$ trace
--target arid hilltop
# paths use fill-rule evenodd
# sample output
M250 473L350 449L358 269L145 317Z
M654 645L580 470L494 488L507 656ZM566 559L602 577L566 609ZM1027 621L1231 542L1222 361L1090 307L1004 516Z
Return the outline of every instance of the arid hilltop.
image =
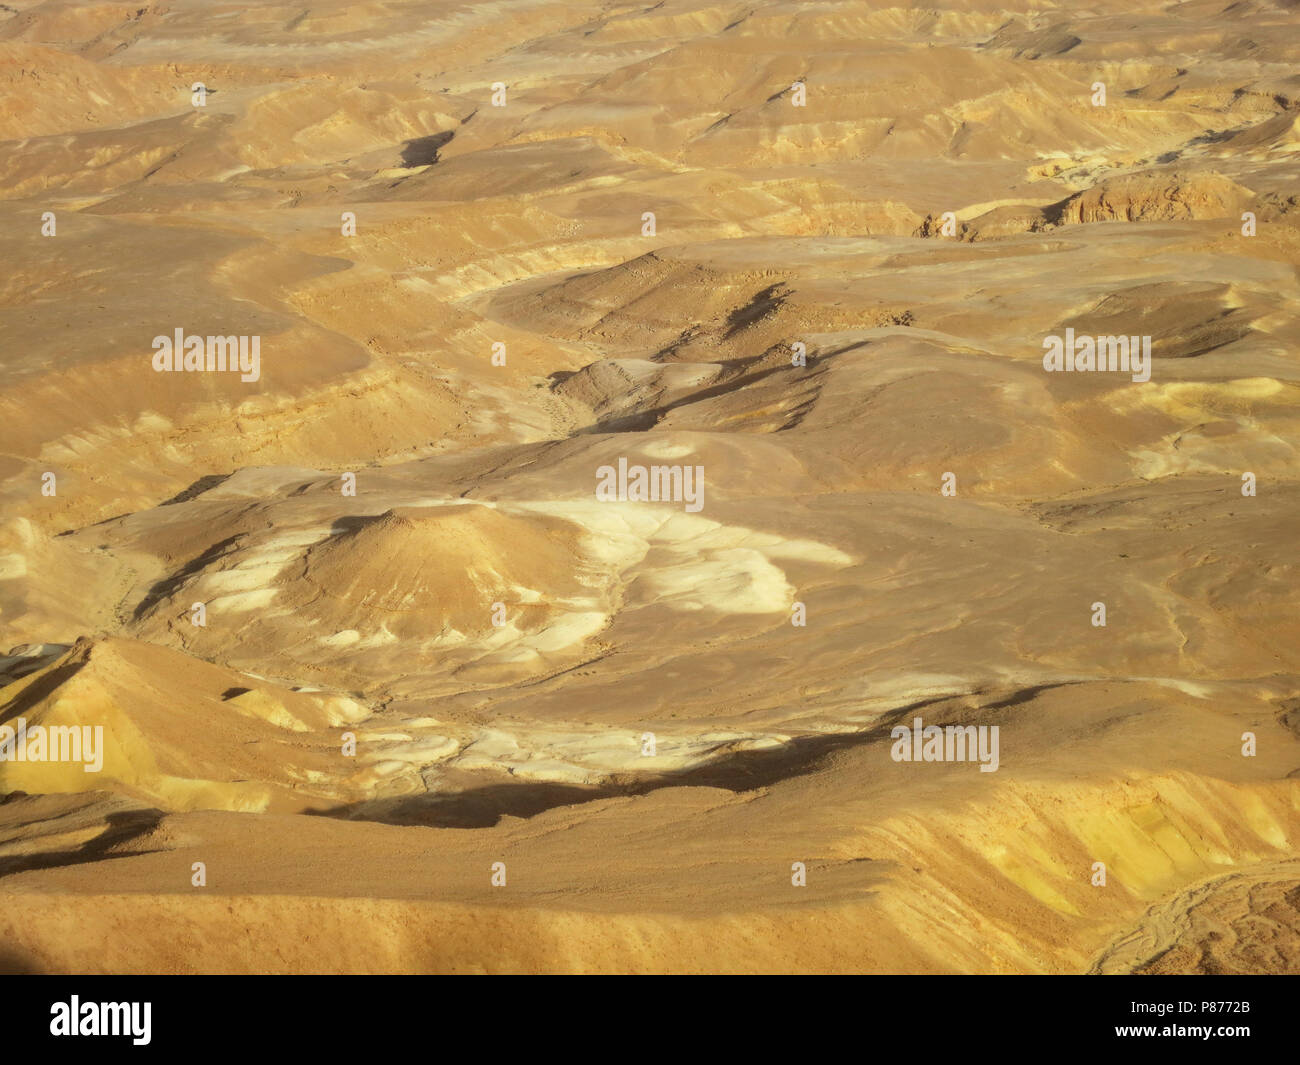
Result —
M1292 0L1063 4L962 0L923 10L876 0L316 4L14 2L0 6L0 353L0 967L22 972L1300 972L1300 7Z

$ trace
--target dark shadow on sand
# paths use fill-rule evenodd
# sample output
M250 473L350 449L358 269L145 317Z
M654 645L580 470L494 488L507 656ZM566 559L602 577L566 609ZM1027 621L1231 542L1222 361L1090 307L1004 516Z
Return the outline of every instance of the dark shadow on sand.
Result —
M503 816L529 818L553 808L570 806L611 798L643 795L665 788L690 787L718 788L737 793L751 792L815 771L837 752L889 739L891 728L914 712L951 699L951 695L924 699L886 713L874 726L862 732L798 737L778 749L734 751L707 764L680 771L628 776L591 786L551 783L496 784L448 795L431 794L351 804L315 812L317 816L444 828L483 828L495 826ZM1009 701L996 705L1014 705Z

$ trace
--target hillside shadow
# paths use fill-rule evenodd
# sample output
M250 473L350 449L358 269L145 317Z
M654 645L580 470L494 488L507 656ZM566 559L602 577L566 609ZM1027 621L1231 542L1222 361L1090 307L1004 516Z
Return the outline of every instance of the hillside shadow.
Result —
M65 867L97 861L131 857L157 852L162 849L138 850L118 854L110 853L113 847L153 831L165 815L159 809L121 811L110 814L105 818L107 826L97 837L74 849L39 853L19 854L0 857L0 878L29 870Z
M436 164L439 160L439 150L454 138L454 131L442 132L410 140L404 143L401 154L401 165L405 168L412 168Z
M8 976L17 975L34 975L41 972L33 960L12 946L0 946L0 975Z
M494 827L505 815L527 819L554 808L578 805L604 799L645 795L664 788L691 787L716 788L744 794L816 771L836 752L887 740L893 727L905 716L953 697L937 695L891 711L863 732L797 737L776 750L738 750L706 764L683 770L614 778L598 786L540 782L495 784L447 795L428 794L350 804L313 812L317 815L398 825L469 829Z
M131 620L138 621L145 617L155 606L169 598L183 587L189 578L198 573L234 549L238 542L243 538L243 534L235 534L212 545L202 553L165 578L155 583L136 607Z

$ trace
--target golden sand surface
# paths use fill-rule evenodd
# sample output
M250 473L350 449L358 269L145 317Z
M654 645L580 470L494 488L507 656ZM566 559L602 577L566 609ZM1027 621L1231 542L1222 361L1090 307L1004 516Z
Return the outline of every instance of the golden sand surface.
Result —
M279 3L10 0L0 18L0 673L0 970L19 972L840 972L951 973L1300 972L1300 12L1294 0L1097 0L1089 5L961 0L922 10L888 0ZM1146 366L1060 373L1044 364L1051 338L1147 338ZM161 372L155 360L180 329L183 337L257 338L257 366ZM913 726L970 737L969 756L927 760ZM662 471L663 498L636 499L636 470Z

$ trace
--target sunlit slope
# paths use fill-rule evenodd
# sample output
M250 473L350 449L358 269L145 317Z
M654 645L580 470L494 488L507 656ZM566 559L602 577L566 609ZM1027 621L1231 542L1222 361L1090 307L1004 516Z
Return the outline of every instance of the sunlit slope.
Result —
M1300 749L1296 562L1300 220L1300 17L1290 4L1097 3L1084 10L991 0L921 10L871 1L472 4L449 0L242 6L189 0L143 8L20 0L0 10L0 359L0 737L85 739L80 759L0 758L0 966L21 971L449 971L1296 972ZM1150 360L1110 372L1048 372L1044 354L1065 337L1149 339ZM900 761L895 728L997 729L983 760ZM258 339L257 368L214 369L227 341ZM652 499L600 487L631 470L666 488ZM154 369L159 342L181 335L181 372Z

